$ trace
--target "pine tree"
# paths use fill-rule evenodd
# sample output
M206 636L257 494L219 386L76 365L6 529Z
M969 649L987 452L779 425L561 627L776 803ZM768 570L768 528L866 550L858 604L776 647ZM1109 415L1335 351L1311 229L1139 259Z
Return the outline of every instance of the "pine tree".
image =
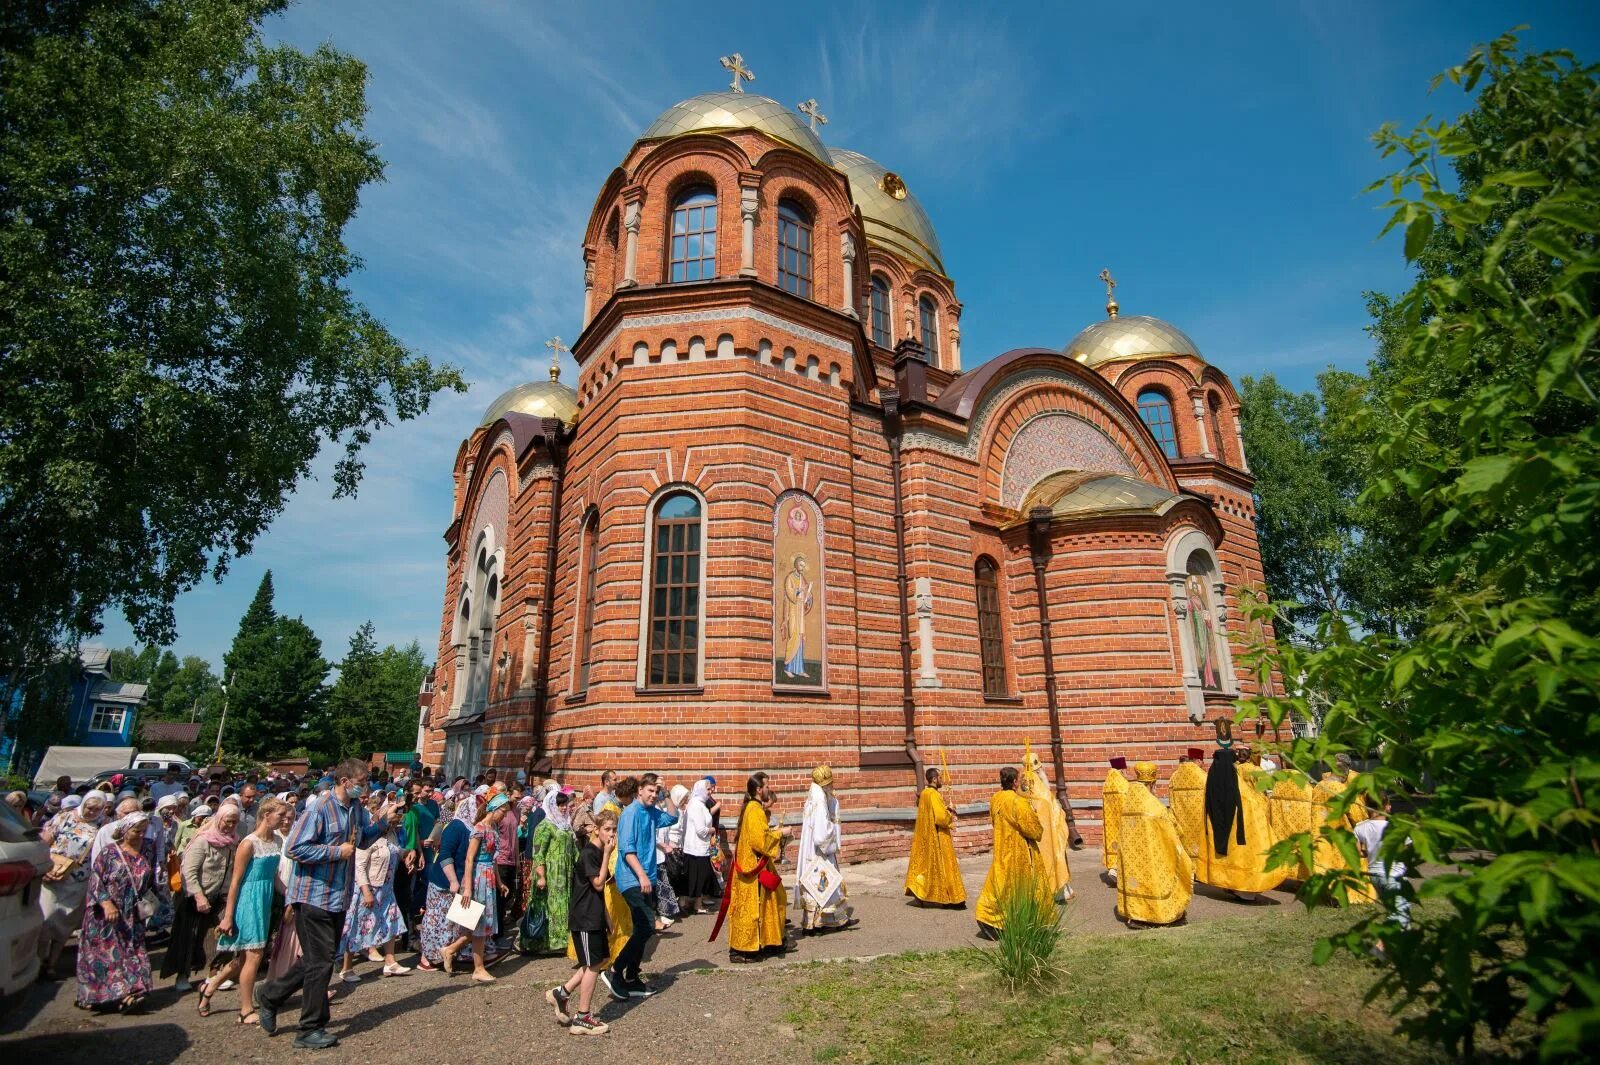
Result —
M274 607L271 571L265 574L225 660L228 686L228 718L222 739L223 749L261 756L281 754L306 744L308 728L313 728L322 710L329 664L322 658L320 641L302 619L281 617Z

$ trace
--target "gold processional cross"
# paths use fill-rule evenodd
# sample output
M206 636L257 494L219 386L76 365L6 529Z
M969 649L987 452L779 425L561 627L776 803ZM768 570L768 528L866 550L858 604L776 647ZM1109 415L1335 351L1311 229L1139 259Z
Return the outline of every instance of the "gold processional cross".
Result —
M560 372L559 361L561 353L569 353L570 349L565 346L559 336L547 340L545 346L552 351L551 361L550 378L552 382L558 381Z
M1117 283L1108 269L1103 268L1098 277L1106 286L1108 316L1114 318L1118 315L1119 306L1114 297L1114 289Z
M821 113L816 98L810 98L796 106L799 112L808 116L811 131L816 134L819 124L825 125L829 122L827 116Z
M755 74L743 65L742 55L736 52L729 56L720 57L720 65L732 73L731 91L738 93L743 93L742 80L755 81Z

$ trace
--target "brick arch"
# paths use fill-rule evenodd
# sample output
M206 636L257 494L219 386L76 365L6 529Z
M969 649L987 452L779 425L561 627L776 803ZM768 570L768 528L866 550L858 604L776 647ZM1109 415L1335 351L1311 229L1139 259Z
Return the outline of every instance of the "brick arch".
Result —
M775 286L778 282L777 272L778 208L783 199L793 199L808 210L812 217L812 302L835 308L844 301L842 264L838 235L842 226L853 226L849 204L838 191L816 180L810 169L795 165L795 160L784 157L776 160L764 171L760 192L760 210L755 230L755 268L760 279ZM855 232L857 247L863 243L861 233Z
M1103 429L1079 415L1059 412L1049 412L1034 416L1019 427L1001 461L1001 505L1011 509L1019 509L1028 490L1045 476L1063 469L1133 474L1136 468L1125 452Z
M739 176L743 156L733 145L719 139L694 137L674 141L646 158L635 177L646 190L638 241L637 260L638 281L642 286L666 282L670 232L670 216L675 195L690 184L709 184L715 191L717 203L717 239L716 272L718 277L736 276L740 265L739 212Z
M981 501L986 505L1014 506L1006 501L1006 460L1012 444L1028 424L1044 415L1066 416L1086 425L1084 431L1097 434L1084 440L1103 440L1121 452L1127 463L1126 471L1138 478L1176 490L1177 486L1167 465L1154 457L1154 444L1147 431L1136 437L1133 425L1125 425L1126 413L1118 417L1084 391L1069 387L1065 381L1045 379L1033 381L1005 399L1004 405L987 417L979 443Z

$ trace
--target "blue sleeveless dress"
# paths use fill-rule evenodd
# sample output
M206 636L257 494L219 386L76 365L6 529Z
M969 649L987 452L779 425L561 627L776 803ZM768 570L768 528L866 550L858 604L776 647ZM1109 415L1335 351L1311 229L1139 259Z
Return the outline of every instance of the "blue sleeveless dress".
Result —
M234 911L235 932L231 935L218 936L217 949L235 951L264 949L268 941L277 884L277 872L281 857L281 847L276 839L263 841L251 836L253 856L241 883Z

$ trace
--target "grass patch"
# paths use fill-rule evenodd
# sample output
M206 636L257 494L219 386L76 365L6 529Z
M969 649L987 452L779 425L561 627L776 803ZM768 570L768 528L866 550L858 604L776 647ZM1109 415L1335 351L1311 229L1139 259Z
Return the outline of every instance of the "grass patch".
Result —
M993 963L972 949L886 958L862 964L793 972L789 1017L816 1060L857 1065L1121 1061L1365 1065L1421 1065L1449 1060L1434 1050L1394 1035L1387 1010L1361 1002L1375 975L1370 967L1342 954L1320 968L1310 962L1313 941L1349 924L1349 913L1327 911L1258 915L1130 934L1063 937L1054 957L1066 977L1055 987L1012 995L999 989Z

